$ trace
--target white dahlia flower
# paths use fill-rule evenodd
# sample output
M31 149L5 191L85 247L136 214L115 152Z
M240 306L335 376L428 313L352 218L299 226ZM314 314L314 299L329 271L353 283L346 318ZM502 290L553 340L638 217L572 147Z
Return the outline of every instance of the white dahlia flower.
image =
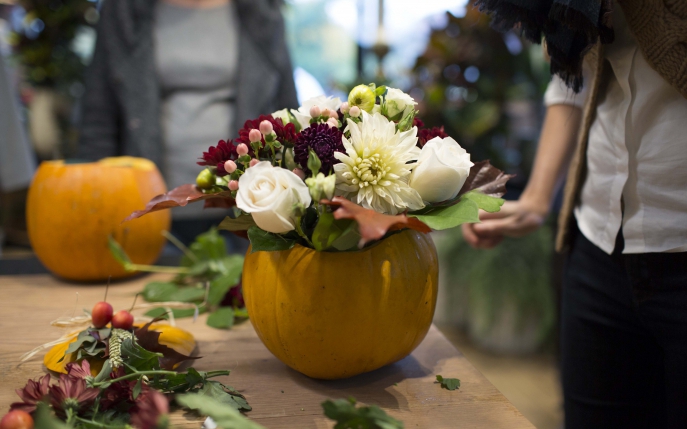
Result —
M350 132L351 139L342 138L346 153L335 152L334 156L342 162L333 166L337 178L336 193L364 207L382 213L395 215L406 210L417 210L424 207L422 199L418 192L408 186L408 180L415 162L419 157L420 149L416 147L417 139L417 127L404 132L397 132L395 124L379 113L370 114L362 111L362 122L357 123L349 119L346 130Z

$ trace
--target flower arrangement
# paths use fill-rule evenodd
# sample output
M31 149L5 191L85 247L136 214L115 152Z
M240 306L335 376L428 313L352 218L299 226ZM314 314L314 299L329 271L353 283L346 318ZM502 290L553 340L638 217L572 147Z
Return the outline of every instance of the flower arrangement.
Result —
M511 177L489 165L488 161L472 163L469 153L439 127L425 128L415 109L417 104L412 97L398 89L372 84L355 86L346 100L322 96L310 99L297 109L284 109L245 122L236 139L220 142L203 153L197 164L204 167L194 184L184 185L151 200L144 210L134 212L127 220L141 216L149 212L205 200L205 206L232 208L232 213L218 226L249 238L253 251L287 250L298 244L320 251L347 251L356 250L407 227L424 232L451 228L466 222L479 222L478 209L494 212L500 209L506 181Z

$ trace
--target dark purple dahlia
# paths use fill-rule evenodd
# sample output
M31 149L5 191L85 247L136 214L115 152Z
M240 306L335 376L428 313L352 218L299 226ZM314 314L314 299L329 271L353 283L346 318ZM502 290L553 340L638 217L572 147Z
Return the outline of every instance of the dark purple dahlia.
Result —
M236 160L239 156L236 150L236 146L232 140L226 141L220 140L216 146L209 147L208 151L204 152L197 164L203 166L215 166L217 169L217 176L223 176L229 174L224 168L224 163L228 160ZM249 145L249 155L252 156L253 152Z
M342 142L342 133L338 128L334 127L330 128L328 124L313 124L301 131L297 137L294 147L294 159L309 176L311 173L307 167L307 163L310 151L313 150L320 160L322 165L320 171L326 174L331 173L333 165L341 162L334 157L334 152L346 152Z

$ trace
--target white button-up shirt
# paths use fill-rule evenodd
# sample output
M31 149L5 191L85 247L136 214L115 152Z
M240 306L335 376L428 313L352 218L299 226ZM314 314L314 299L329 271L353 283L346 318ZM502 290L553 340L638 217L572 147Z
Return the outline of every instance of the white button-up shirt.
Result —
M609 254L613 251L616 237L621 227L625 241L624 253L671 252L687 251L687 101L648 64L627 26L621 8L616 4L613 17L615 41L605 47L605 58L610 64L611 71L606 91L600 95L595 119L590 130L587 153L587 175L581 191L581 201L575 210L578 226L587 239ZM577 95L567 89L560 79L555 76L545 94L545 105L563 104L582 105L586 96L584 89Z

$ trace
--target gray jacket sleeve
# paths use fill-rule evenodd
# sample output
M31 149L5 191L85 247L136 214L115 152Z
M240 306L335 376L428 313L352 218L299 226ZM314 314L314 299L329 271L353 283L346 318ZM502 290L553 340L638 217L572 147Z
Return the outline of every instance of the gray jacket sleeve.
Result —
M121 154L119 127L120 107L112 87L111 74L108 65L109 56L107 44L103 37L102 20L99 29L93 59L85 74L85 86L86 90L82 105L82 120L80 128L79 144L76 157L83 159L94 160L109 156L115 156ZM107 19L108 11L104 10L103 19ZM103 9L111 2L105 1Z

